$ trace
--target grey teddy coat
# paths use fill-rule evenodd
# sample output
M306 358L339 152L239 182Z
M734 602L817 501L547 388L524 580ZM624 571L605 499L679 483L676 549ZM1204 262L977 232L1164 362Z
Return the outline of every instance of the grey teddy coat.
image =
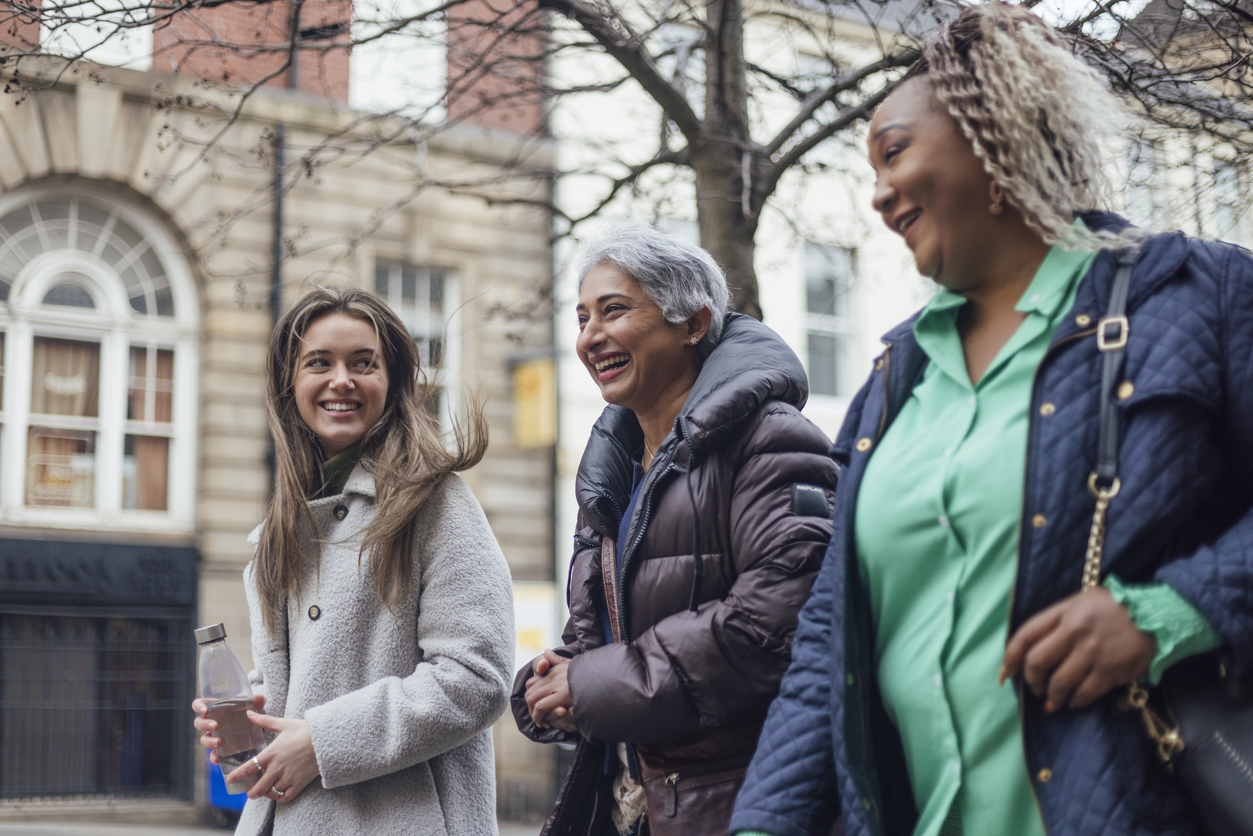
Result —
M249 563L244 576L252 630L254 692L265 694L267 714L307 720L321 774L291 802L279 804L268 798L248 800L235 833L239 836L318 836L322 834L421 834L425 836L482 836L496 833L494 765L491 726L506 708L514 658L513 604L510 572L482 510L466 483L451 473L433 491L415 517L414 592L391 612L382 604L364 567L359 569L357 543L374 514L374 478L358 464L340 495L309 502L322 545L320 567L311 548L303 574L309 581L298 602L289 602L272 637L265 630ZM260 526L249 539L256 544Z

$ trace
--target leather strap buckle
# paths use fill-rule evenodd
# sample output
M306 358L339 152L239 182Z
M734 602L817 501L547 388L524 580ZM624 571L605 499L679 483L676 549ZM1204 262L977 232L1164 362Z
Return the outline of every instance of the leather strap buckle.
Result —
M1105 316L1098 322L1097 333L1097 340L1098 348L1102 353L1121 349L1126 346L1129 334L1129 321L1125 315ZM1112 325L1118 328L1111 337L1109 330Z

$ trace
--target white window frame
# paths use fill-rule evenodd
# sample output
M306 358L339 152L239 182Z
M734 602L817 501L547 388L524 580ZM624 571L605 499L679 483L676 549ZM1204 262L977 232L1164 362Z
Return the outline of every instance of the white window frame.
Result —
M855 311L857 302L856 287L856 272L857 256L856 249L852 248L806 241L801 250L801 295L805 340L805 368L811 379L810 398L832 401L848 398L855 390L853 381L856 371L857 333ZM848 283L846 290L845 316L817 314L809 311L808 300L809 276L808 272L809 252L812 247L822 250L841 250L847 254L849 269ZM845 350L836 356L838 391L834 394L819 394L812 390L812 372L809 368L810 353L809 348L810 335L815 332L841 339Z
M412 337L416 337L415 326L419 317L426 318L432 329L425 337L434 336L434 328L441 320L443 326L440 364L434 366L424 365L422 369L428 382L433 382L440 393L440 421L443 428L450 430L460 412L461 317L456 315L461 308L458 276L455 270L434 265L424 265L401 259L379 257L375 261L370 290L377 293L377 272L385 267L389 272L388 294L380 296L399 317ZM426 272L428 282L431 272L438 272L442 277L443 286L439 321L431 315L429 305L405 303L402 296L400 273L406 268L412 268L420 273Z
M1242 245L1246 243L1248 203L1244 197L1245 193L1246 169L1236 160L1216 158L1211 172L1212 194L1213 233L1215 238ZM1220 228L1225 210L1230 213L1232 222L1229 229Z
M26 264L11 285L8 302L0 302L0 328L5 334L3 396L0 427L0 524L52 528L189 533L194 532L197 436L199 303L190 271L173 237L144 211L118 198L116 193L88 184L33 186L0 195L0 217L24 203L73 196L112 211L142 235L161 262L169 281L175 316L142 315L132 309L126 291L110 265L86 252L61 250L43 253ZM100 342L100 369L97 437L95 447L94 504L92 508L26 506L27 449L34 340L36 336ZM125 418L131 346L174 350L174 385L171 424L150 424ZM123 509L124 444L127 433L170 437L167 511ZM44 296L53 285L65 283L64 270L76 273L74 281L93 297L95 309L43 305ZM58 422L41 420L38 426L56 426Z

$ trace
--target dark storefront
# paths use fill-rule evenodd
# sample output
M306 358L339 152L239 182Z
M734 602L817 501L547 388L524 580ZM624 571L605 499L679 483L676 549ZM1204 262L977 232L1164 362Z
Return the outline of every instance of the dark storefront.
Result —
M190 548L34 540L0 539L0 800L104 797L192 799L194 742L189 725L195 678L195 646L192 636L196 600L197 552Z

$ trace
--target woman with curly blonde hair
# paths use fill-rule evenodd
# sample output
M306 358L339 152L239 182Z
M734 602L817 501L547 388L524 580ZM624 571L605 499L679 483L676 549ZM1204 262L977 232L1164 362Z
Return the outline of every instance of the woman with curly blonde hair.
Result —
M929 41L919 62L880 107L869 127L869 153L877 176L873 205L940 289L925 309L890 332L868 382L854 400L832 451L841 465L831 544L799 624L788 669L737 803L732 826L741 835L826 836L840 818L848 835L904 836L1182 836L1199 832L1199 814L1180 783L1159 761L1138 714L1118 707L1132 682L1153 686L1178 662L1216 649L1234 678L1253 673L1253 263L1246 251L1173 233L1149 236L1099 208L1107 188L1096 129L1117 116L1118 103L1054 30L1021 7L991 4L966 9Z

